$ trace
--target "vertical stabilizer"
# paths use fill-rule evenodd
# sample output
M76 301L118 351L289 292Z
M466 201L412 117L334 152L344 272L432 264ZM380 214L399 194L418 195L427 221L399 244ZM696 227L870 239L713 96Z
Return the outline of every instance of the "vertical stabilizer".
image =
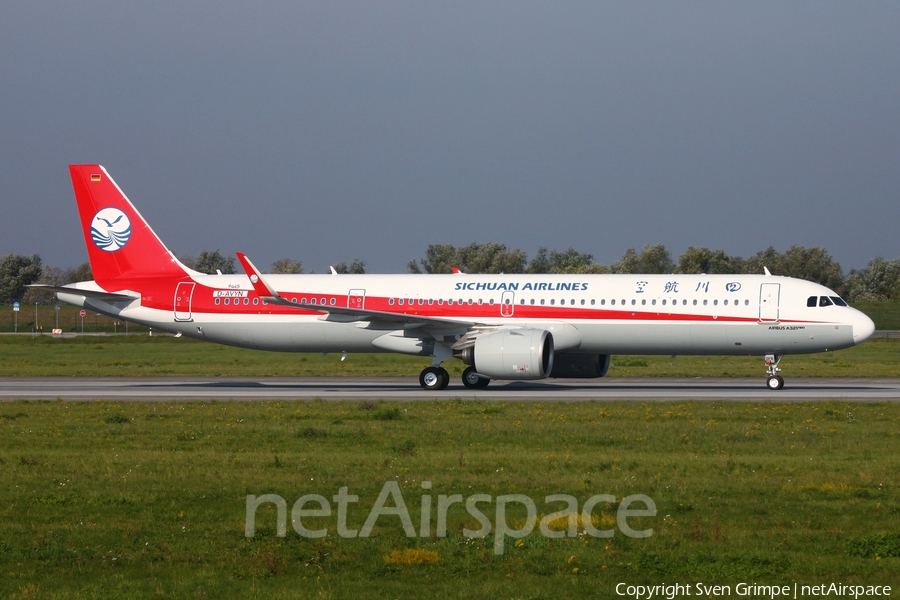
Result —
M187 273L184 267L165 246L102 166L92 165L70 165L69 168L93 275L96 281L112 280L121 277L172 277L183 278Z

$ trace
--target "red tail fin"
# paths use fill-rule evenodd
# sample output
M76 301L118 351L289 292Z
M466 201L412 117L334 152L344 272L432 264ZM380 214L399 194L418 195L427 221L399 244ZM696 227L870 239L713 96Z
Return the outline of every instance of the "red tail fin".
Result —
M94 278L99 281L123 277L184 277L186 272L181 264L165 246L102 166L98 165L69 165L70 171L88 253Z

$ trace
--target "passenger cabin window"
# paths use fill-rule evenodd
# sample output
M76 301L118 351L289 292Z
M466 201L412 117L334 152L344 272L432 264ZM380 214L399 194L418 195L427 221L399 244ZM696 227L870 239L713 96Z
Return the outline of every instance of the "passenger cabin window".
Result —
M833 303L829 298L825 296L821 296L819 299L819 305L820 307L829 306L833 305Z

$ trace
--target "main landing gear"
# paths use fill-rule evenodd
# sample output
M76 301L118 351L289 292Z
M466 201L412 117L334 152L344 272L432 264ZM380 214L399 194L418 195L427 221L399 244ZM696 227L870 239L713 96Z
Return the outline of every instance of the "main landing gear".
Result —
M432 366L425 369L421 372L419 378L420 384L425 390L434 391L444 390L448 386L450 379L450 375L444 368ZM471 389L482 389L488 386L490 379L478 375L474 367L470 366L464 372L462 376L462 380L465 387Z
M445 389L449 384L450 376L446 369L432 366L425 369L421 372L419 377L420 385L426 390L435 391Z
M490 379L478 375L474 366L469 366L463 373L462 380L465 387L471 389L482 389L487 387L490 382Z
M784 384L784 379L780 376L776 374L782 370L777 366L784 355L765 355L765 362L768 376L766 384L770 390L779 390L783 388Z

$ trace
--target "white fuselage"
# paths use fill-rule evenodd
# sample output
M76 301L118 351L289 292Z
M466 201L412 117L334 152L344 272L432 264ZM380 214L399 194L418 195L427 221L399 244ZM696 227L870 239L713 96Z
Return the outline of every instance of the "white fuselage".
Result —
M790 278L762 275L267 275L266 280L284 298L302 305L316 304L441 319L447 326L423 328L412 323L354 319L317 311L278 306L259 299L247 275L196 275L186 301L179 297L174 310L150 306L141 299L112 301L62 292L61 300L118 318L212 342L265 350L307 352L397 352L432 355L434 339L447 344L473 329L533 328L551 330L557 353L775 355L822 352L849 347L866 340L875 329L870 318L841 302L836 293L818 284ZM92 281L77 287L100 289Z

